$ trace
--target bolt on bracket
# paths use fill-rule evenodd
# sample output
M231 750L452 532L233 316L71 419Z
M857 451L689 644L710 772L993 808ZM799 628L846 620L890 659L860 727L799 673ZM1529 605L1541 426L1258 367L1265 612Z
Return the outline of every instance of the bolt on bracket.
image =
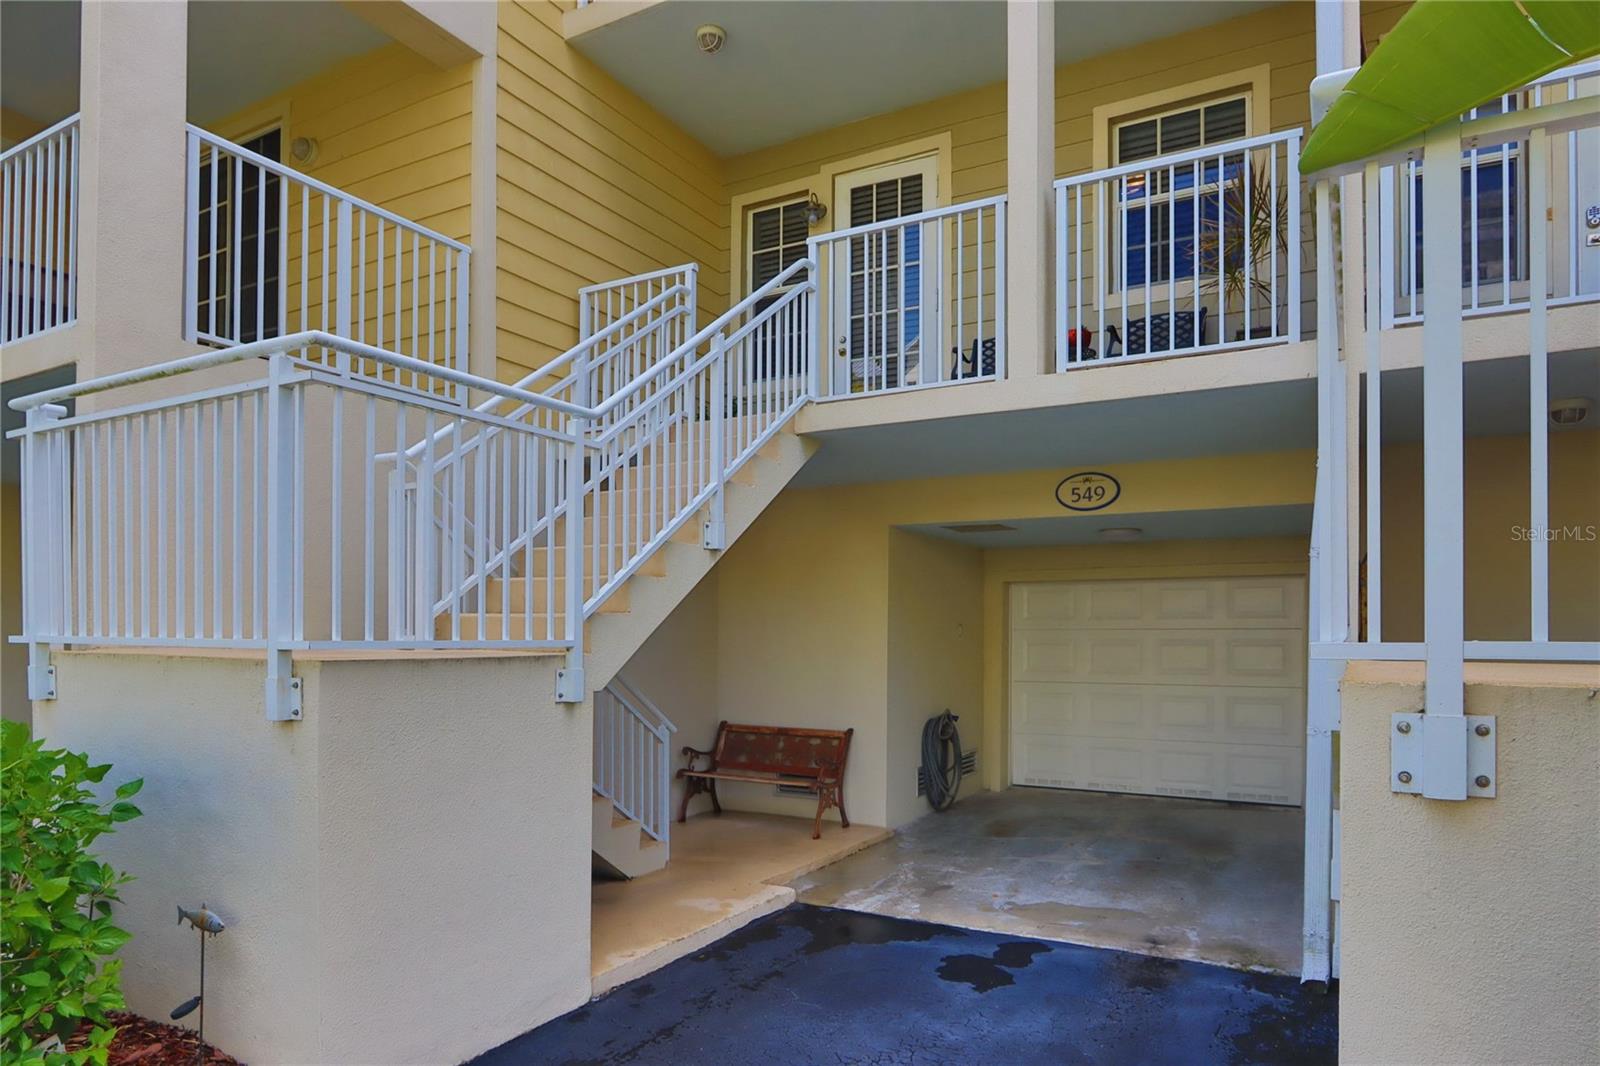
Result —
M1495 717L1486 715L1432 716L1422 713L1394 713L1391 722L1391 791L1398 793L1425 795L1435 798L1494 798L1497 793L1497 725ZM1465 755L1447 755L1441 759L1439 752L1461 752ZM1430 729L1435 734L1431 745L1428 740ZM1463 775L1461 783L1454 779L1457 773Z

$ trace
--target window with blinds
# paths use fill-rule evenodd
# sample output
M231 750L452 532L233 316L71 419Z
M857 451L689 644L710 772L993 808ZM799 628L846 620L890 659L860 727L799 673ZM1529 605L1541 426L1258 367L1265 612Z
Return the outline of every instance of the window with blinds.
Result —
M806 214L808 196L793 201L752 211L749 220L750 272L750 288L752 292L773 279L794 263L805 257L809 230Z
M1189 277L1195 268L1197 200L1200 229L1217 226L1217 185L1231 177L1242 162L1242 154L1203 160L1199 163L1170 168L1157 165L1145 172L1127 175L1119 185L1122 206L1116 238L1122 246L1120 281L1122 289ZM1114 163L1121 166L1238 140L1248 136L1247 99L1241 95L1119 123L1113 129Z

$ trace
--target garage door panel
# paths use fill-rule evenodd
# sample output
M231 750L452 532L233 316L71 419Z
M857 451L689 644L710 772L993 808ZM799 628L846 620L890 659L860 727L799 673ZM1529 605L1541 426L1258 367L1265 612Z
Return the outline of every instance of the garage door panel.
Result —
M1252 578L1121 580L1013 585L1013 625L1015 629L1122 628L1303 628L1306 623L1305 583L1301 578L1276 576Z
M1013 779L1015 784L1299 806L1301 801L1303 761L1298 750L1286 747L1233 747L1160 740L1131 742L1099 738L1019 735L1013 762Z
M1303 684L1306 646L1303 630L1273 631L1218 629L1212 630L1147 630L1014 632L1012 636L1013 680L1100 683L1133 683L1149 681L1186 685Z
M1013 777L1015 783L1282 804L1299 804L1303 773L1305 638L1303 581L1293 578L1216 578L1040 584L1014 588L1011 618Z

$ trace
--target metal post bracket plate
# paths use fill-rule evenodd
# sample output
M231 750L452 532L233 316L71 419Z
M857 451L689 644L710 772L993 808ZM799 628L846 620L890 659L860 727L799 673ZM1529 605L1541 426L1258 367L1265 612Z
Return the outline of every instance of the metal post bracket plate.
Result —
M1494 716L1477 715L1453 716L1431 716L1421 713L1396 713L1391 716L1391 791L1398 793L1439 796L1456 790L1456 798L1495 798L1497 790L1497 724ZM1465 731L1465 763L1460 770L1465 776L1465 797L1459 795L1459 784L1446 778L1456 772L1455 764L1441 764L1436 757L1430 759L1426 735L1430 727L1436 731ZM1428 782L1429 773L1435 774L1435 780Z

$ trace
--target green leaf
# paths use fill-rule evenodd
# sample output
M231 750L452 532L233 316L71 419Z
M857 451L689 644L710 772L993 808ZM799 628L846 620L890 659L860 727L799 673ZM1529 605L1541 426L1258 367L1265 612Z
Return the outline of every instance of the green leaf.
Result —
M36 890L39 898L48 903L53 902L71 887L72 881L70 877L59 877L45 880L38 884Z
M138 778L125 783L117 788L115 794L117 799L126 799L136 794L142 789L144 782L142 778Z
M117 802L110 808L110 816L113 822L125 822L141 816L142 812L137 806L126 802Z
M16 980L20 983L31 988L41 988L49 984L49 976L43 971L34 970L20 975Z

